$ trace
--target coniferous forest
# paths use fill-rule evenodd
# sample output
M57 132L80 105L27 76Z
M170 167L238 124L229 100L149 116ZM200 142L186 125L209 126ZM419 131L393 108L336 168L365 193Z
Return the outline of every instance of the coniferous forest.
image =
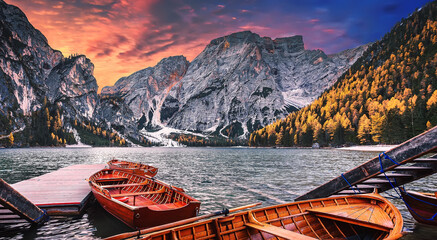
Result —
M346 144L396 144L404 141L436 125L437 119L437 2L432 2L397 24L380 40L371 45L364 54L346 73L342 75L334 85L311 104L285 118L252 133L249 140L250 146L311 146L315 143L325 146L338 146Z
M76 141L72 133L65 128L61 109L57 104L52 104L45 98L41 109L33 112L26 120L27 121L26 126L22 131L17 131L14 135L11 131L7 140L0 141L0 145L7 146L64 146L67 144L75 144ZM13 121L9 118L5 118L9 121ZM6 126L10 126L12 124L5 124Z
M83 143L92 146L127 146L126 140L122 137L113 129L109 129L102 124L98 124L87 120L79 121L76 119L71 121L63 117L62 110L59 105L50 103L46 97L41 109L32 112L29 117L25 118L26 123L26 127L19 131L11 132L7 137L0 139L0 146L12 147L35 146L63 146L77 143L72 130L75 129ZM9 117L3 117L4 126L10 127L10 122L14 120Z

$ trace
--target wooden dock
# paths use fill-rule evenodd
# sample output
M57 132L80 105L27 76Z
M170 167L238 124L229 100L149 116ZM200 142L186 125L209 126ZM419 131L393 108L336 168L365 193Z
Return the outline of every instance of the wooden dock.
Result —
M310 191L302 195L295 199L297 201L318 198L328 197L334 195L338 195L362 193L369 193L376 189L381 192L391 189L396 185L399 186L436 173L437 173L437 155L426 157L424 156L437 152L437 126L428 131L413 138L384 153L353 169Z
M3 231L6 225L11 225L29 223L33 225L38 225L43 223L49 219L45 212L36 206L14 189L7 183L2 179L0 179L0 225Z
M19 192L29 200L42 209L46 210L49 215L56 215L60 216L73 215L79 215L86 205L92 194L90 187L86 179L94 173L106 167L106 164L83 164L81 165L72 165L44 175L12 184L12 187Z

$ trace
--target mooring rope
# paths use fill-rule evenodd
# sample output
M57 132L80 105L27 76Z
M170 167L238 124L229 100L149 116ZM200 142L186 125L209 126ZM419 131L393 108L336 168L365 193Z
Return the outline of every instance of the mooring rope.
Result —
M48 214L46 210L42 209L41 209L43 212L43 214L38 217L37 218L32 220L34 223L38 223L38 220L45 216L47 216L47 221L51 220L50 219L50 216Z
M389 157L385 152L382 152L379 156L378 155L381 168L380 172L383 173L386 178L389 182L389 183L392 187L398 196L398 197L390 195L392 197L396 199L401 199L407 207L410 210L416 215L422 219L428 221L433 221L437 216L437 212L430 218L429 219L422 216L417 213L404 199L401 194L401 190L403 192L410 197L414 199L422 202L429 205L437 207L437 205L415 197L411 195L406 191L404 186L404 190L401 189L398 185L395 178L394 179L394 183L389 179L385 172L382 164L381 155L384 155L384 158L390 160L397 165L402 165L397 162Z
M350 183L345 177L343 174L343 172L341 175L343 178L347 183L350 187L350 189L352 189L355 195L356 194L361 194L360 189L358 188L354 189L352 185ZM358 192L356 191L357 189L358 191Z

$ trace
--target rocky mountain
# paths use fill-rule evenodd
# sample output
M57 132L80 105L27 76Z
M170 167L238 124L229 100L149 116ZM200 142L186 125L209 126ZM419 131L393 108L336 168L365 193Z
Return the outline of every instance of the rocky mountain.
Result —
M61 52L51 48L43 34L31 25L23 12L18 8L0 1L0 114L2 121L1 131L7 132L13 129L24 127L23 116L28 115L42 106L45 98L49 101L63 106L65 116L90 119L92 115L98 100L96 79L92 76L94 65L84 56L77 56L64 58ZM15 119L5 127L5 118Z
M318 146L335 146L363 144L399 144L437 125L437 1L427 3L427 4L396 24L384 37L373 44L368 49L347 72L342 75L333 86L308 106L291 114L285 118L252 133L250 139L249 144L253 146Z
M121 111L120 104L127 106L132 113L133 119L145 126L164 126L196 132L211 132L228 137L248 136L253 130L286 116L291 112L308 104L326 89L360 57L367 46L363 46L332 55L326 55L322 50L305 50L302 36L273 39L247 31L215 39L189 64L183 57L174 57L162 60L156 67L144 69L120 80L112 87L103 87L102 96L119 96L117 108Z
M213 133L227 137L247 137L249 133L278 119L308 104L334 83L337 78L351 66L368 46L363 46L328 56L322 50L305 50L302 36L274 39L263 37L249 31L236 33L212 40L201 53L190 63L182 56L170 57L162 60L154 67L150 67L118 80L114 86L103 88L100 98L97 94L98 87L93 74L93 63L83 55L64 57L61 52L51 48L46 38L31 25L22 11L0 0L0 135L7 134L18 129L24 129L31 114L45 106L53 106L49 109L50 115L38 113L32 117L32 126L40 118L46 118L47 130L40 139L54 131L55 127L50 123L52 116L56 117L55 121L66 118L79 120L78 126L92 134L96 133L107 139L107 134L102 134L104 128L109 130L113 128L122 134L143 141L139 134L140 129L151 132L169 128L196 132ZM60 129L53 142L63 143L66 138ZM122 142L122 136L112 139L116 142Z
M102 98L102 105L98 111L98 118L117 126L124 126L132 134L139 123L139 128L155 128L161 125L161 119L167 119L167 113L161 111L162 106L168 94L175 84L178 83L185 74L188 68L189 63L184 56L176 56L163 59L154 67L150 67L136 72L129 76L119 79L114 86L108 87L104 87L101 92Z

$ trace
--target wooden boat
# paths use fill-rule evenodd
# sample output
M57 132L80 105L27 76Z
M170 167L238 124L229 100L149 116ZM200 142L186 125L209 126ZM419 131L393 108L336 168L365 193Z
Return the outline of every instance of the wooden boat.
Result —
M111 240L125 239L172 240L180 239L189 240L232 240L258 240L281 239L397 239L402 237L401 231L403 226L403 219L398 209L387 200L376 193L361 195L341 196L296 202L272 206L233 214L223 217L218 217L198 222L183 225L178 223L168 224L171 228L160 229L156 227L151 230L145 229L138 232L126 233L107 238Z
M152 166L139 163L137 163L126 161L114 159L112 160L111 160L107 163L110 169L115 169L139 175L146 175L152 177L153 177L157 174L158 170L159 169Z
M421 223L432 225L437 225L437 192L433 193L421 193L413 191L407 191L403 188L400 188L401 195L407 205L409 211L415 220Z
M199 211L200 206L200 202L189 196L180 188L175 187L149 177L132 174L127 172L114 169L104 169L92 175L89 179L90 186L95 197L103 208L129 226L135 229L140 229L168 223L188 218L195 217Z

